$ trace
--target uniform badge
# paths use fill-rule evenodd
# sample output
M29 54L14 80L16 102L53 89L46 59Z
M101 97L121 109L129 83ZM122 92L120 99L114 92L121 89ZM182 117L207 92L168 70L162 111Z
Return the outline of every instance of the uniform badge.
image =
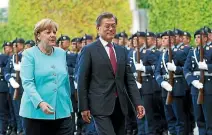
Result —
M152 51L153 52L155 52L154 48Z
M66 40L66 37L64 35L63 40Z
M212 48L212 45L210 45L210 48Z
M184 46L181 46L181 49L184 49Z
M146 50L144 48L143 53L146 53Z
M174 51L177 51L177 48L174 48Z
M206 50L209 50L209 47L207 45Z

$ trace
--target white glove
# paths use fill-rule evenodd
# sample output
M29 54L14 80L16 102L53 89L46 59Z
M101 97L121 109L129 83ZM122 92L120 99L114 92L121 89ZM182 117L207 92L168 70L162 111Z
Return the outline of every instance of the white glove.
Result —
M208 70L208 66L205 61L205 59L203 62L199 62L198 65L200 70Z
M145 67L140 59L140 63L135 63L135 67L137 71L144 71L145 73Z
M138 89L142 88L142 84L136 81L136 82Z
M21 67L20 66L20 61L18 64L14 63L14 70L16 71L20 71Z
M173 60L172 59L172 63L168 62L167 65L168 70L170 71L174 71L175 72L176 71L176 67Z
M203 88L203 84L198 81L200 80L194 80L193 82L192 80L192 84L195 88L199 89Z
M20 87L20 86L15 80L12 76L9 80L11 86L15 89Z
M134 77L136 78L138 74L137 73L136 71L134 74L133 72Z
M77 83L78 82L74 81L74 86L76 90L77 88Z
M171 90L172 92L172 86L166 81L162 81L161 86L161 87L170 92Z

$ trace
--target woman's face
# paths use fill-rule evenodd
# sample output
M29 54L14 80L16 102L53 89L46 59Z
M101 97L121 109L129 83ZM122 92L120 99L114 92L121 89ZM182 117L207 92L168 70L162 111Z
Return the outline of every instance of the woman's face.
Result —
M56 44L56 31L57 33L56 29L47 29L41 32L40 33L38 36L38 38L40 41L40 43L50 46L55 46Z

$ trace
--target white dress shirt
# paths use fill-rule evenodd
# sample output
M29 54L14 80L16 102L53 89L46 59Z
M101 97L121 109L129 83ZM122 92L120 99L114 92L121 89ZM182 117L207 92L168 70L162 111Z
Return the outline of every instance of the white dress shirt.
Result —
M107 46L109 43L100 37L99 36L100 41L105 49L108 55L109 59L110 59L109 47ZM114 44L112 43L111 42L113 50L115 54L115 58L116 57L116 53L114 48ZM117 62L117 57L116 60Z

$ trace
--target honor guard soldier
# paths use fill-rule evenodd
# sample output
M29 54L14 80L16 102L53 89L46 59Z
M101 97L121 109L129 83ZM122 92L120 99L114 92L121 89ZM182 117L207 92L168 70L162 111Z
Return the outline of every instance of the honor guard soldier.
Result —
M142 55L141 57L141 54L142 54L146 53L145 44L145 32L138 32L132 35L133 45L135 49L129 53L128 58L129 56L129 60L131 67L131 69L136 79L138 80L138 74L136 70L135 64L136 64L141 61L141 58L144 56ZM138 135L146 135L145 131L146 133L147 124L145 120L145 118L144 118L140 120L137 120L138 131ZM137 81L137 85L139 89L141 97L142 97L142 101L143 99L143 94L141 86L143 84L139 84L142 83ZM137 59L137 55L139 49L140 54L139 56L140 56L140 60ZM143 51L144 53L142 53Z
M128 46L131 50L132 52L134 49L133 42L132 35L131 35L128 40Z
M31 47L35 46L35 42L32 40L27 40L25 43L25 49L31 48Z
M162 34L163 33L157 33L156 36L156 49L161 52L162 52L164 47L162 45L162 36L161 38Z
M154 112L154 117L153 117L156 122L154 123L155 125L155 134L159 134L166 135L168 134L167 130L167 123L165 117L163 105L161 94L161 88L157 83L154 74L151 74L152 80L152 84L153 94L151 95L152 99L151 100L152 104L150 107L150 108L152 107L153 114ZM146 46L147 50L151 51L151 55L149 57L151 56L152 64L148 66L152 66L153 72L155 72L155 68L157 65L158 60L161 54L161 53L156 47L156 35L152 32L147 32L146 35L146 42L147 40ZM160 35L160 39L162 34ZM159 48L161 48L160 46Z
M212 72L212 45L205 45L207 44L208 36L204 29L200 29L195 32L194 36L197 47L190 51L184 66L184 74L186 79L188 83L191 88L192 101L194 110L195 121L196 121L199 132L199 135L208 135L212 134L212 108L211 104L212 102L212 98L211 94L212 94L211 88ZM199 96L200 98L197 97Z
M128 36L125 32L124 30L123 32L119 33L119 38L118 45L125 46L126 48L128 37Z
M184 46L192 46L190 45L191 39L191 34L188 32L184 32L183 35L183 42Z
M9 93L12 104L12 106L14 111L15 119L16 119L17 133L18 135L23 133L22 120L22 119L19 115L20 104L21 98L23 91L19 74L20 70L20 64L22 56L22 53L24 49L24 44L25 42L23 38L18 38L13 41L13 49L15 50L16 54L14 54L10 57L9 58L7 64L5 68L5 72L4 76L7 82L9 82L10 86L9 89ZM17 95L15 94L17 91ZM20 81L17 81L18 80Z
M184 107L183 103L186 90L186 85L187 85L183 75L183 71L184 59L186 59L186 56L183 51L182 52L180 48L174 48L174 42L175 34L171 31L167 31L162 34L162 43L164 47L168 48L169 45L169 49L165 50L161 56L160 57L156 68L155 73L156 80L161 87L163 88L162 90L162 94L165 113L166 118L168 125L168 129L171 135L184 135L185 131L185 120L186 116L184 111ZM167 102L167 105L166 102L166 98L171 98L172 96L172 102ZM171 75L173 72L173 76Z
M89 44L93 42L93 37L90 35L85 34L82 38L82 47L84 47L84 46Z
M7 63L8 59L8 55L0 53L0 135L5 135L6 133L8 122L9 114L8 97L8 91L9 91L7 82L4 77L5 67ZM4 42L3 46L4 50L4 52L5 50L7 54L8 53L6 48L11 46L11 43L9 42Z

